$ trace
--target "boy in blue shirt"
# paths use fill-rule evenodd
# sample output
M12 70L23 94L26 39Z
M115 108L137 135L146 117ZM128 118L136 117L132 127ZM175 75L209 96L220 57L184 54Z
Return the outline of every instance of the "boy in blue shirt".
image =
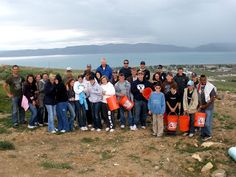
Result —
M158 83L154 86L155 89L154 93L153 91L148 101L148 104L149 114L152 114L153 122L153 135L159 137L161 137L163 134L163 116L166 108L165 97L163 93L161 91L161 85L162 84Z

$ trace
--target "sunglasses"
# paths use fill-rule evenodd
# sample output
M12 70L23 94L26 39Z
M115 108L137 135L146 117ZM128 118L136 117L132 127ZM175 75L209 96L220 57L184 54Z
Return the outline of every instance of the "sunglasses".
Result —
M128 63L123 63L126 64L130 64Z

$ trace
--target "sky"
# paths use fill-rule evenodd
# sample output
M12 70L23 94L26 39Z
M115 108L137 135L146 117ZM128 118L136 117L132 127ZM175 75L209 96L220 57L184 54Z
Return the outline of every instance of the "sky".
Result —
M236 0L139 0L34 0L0 0L0 50L34 49L41 48L59 48L68 46L97 44L99 45L111 43L146 43L169 44L191 47L209 43L232 43L236 42Z

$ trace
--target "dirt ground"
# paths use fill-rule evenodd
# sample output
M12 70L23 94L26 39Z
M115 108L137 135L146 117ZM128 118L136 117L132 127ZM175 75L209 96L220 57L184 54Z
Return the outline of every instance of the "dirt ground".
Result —
M100 132L83 132L77 129L75 132L62 134L49 134L44 127L31 131L26 128L13 129L8 127L7 132L0 133L0 141L4 140L12 142L15 146L15 150L10 150L0 151L0 177L47 177L62 176L69 177L80 176L103 177L137 177L142 176L146 177L159 176L168 177L179 176L209 176L214 170L219 169L225 170L228 176L236 176L236 164L227 154L229 147L236 146L236 95L221 93L224 96L224 100L217 100L213 125L213 138L210 142L216 142L219 144L206 148L201 147L202 142L197 134L192 138L184 137L180 134L176 136L165 136L162 138L156 138L151 135L151 123L146 130L131 131L118 129L114 133ZM213 163L213 168L209 171L201 173L201 168L209 162ZM0 127L5 127L6 115L0 115ZM191 157L192 155L198 153L201 158L201 162Z

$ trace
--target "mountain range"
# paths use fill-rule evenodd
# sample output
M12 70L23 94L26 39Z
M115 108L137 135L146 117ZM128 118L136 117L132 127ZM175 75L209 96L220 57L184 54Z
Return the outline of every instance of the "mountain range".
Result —
M69 46L64 48L42 49L30 49L18 50L0 51L0 57L11 57L34 56L57 55L66 55L85 54L89 54L112 53L141 53L164 52L236 52L236 43L212 43L198 46L193 48L189 47L185 47L173 45L167 45L147 43L138 43L136 44L117 44L95 45L87 45L73 46Z

